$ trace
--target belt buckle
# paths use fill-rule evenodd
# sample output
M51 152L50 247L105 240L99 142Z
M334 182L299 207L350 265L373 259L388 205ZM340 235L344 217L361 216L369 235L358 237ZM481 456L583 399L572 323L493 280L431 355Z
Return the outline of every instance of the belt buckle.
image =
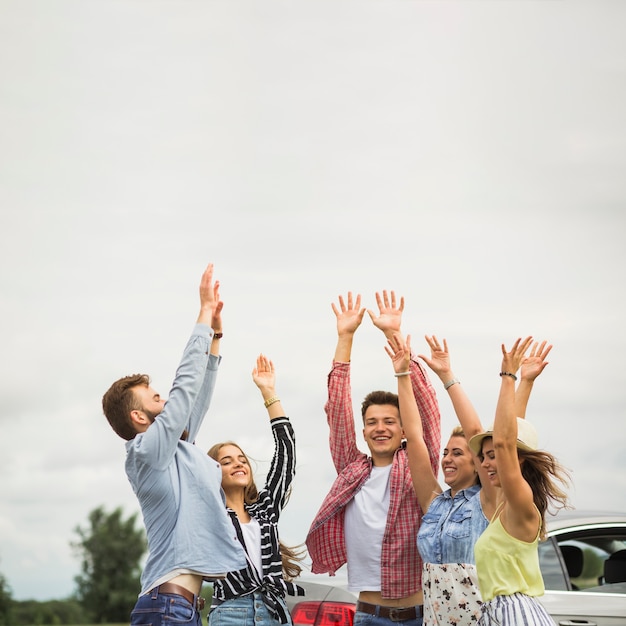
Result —
M388 614L389 619L392 621L400 621L403 619L402 614L404 610L405 609L390 608Z
M411 610L413 607L404 607L400 608L390 608L388 611L388 619L392 621L398 622L407 620L412 619L419 616L415 610Z

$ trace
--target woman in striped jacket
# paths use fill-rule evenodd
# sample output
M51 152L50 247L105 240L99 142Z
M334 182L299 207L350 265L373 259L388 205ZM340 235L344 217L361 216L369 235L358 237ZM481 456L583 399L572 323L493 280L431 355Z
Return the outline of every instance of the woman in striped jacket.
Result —
M285 415L281 402L275 391L275 374L273 362L261 354L252 373L253 380L261 392L268 412L275 444L275 450L264 488L257 491L248 457L235 442L216 443L208 452L222 467L222 486L226 499L226 506L238 538L246 552L248 563L246 569L227 573L226 578L214 581L212 603L209 615L209 626L275 626L292 623L284 598L285 594L303 595L302 589L291 582L301 571L299 564L300 554L279 541L278 522L281 511L287 501L291 484L295 474L295 435L289 420Z

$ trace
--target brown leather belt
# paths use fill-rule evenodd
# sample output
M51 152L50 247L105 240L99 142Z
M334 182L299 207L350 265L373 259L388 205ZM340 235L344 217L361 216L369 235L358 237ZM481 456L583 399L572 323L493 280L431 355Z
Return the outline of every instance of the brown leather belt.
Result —
M194 594L187 589L179 585L168 582L160 585L157 589L158 593L178 595L183 597L193 606L199 611L203 610L205 606L205 599L201 597L197 596L194 605Z
M403 607L398 608L371 604L364 602L358 601L356 605L357 612L361 612L389 619L389 620L398 622L420 618L422 617L422 607L418 605L417 606Z

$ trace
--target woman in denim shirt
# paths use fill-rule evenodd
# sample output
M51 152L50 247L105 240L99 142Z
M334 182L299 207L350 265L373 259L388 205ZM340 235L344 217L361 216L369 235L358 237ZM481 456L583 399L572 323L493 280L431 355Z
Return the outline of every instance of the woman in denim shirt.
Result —
M448 489L443 492L429 464L423 439L420 415L413 397L404 380L407 360L410 356L410 338L405 342L398 334L390 343L388 353L392 359L398 380L398 394L414 488L424 515L417 539L419 550L423 560L424 626L453 623L459 626L475 625L481 614L481 603L474 557L474 544L486 527L495 510L497 490L484 476L482 482L485 487L481 490L479 476L483 470L470 449L463 429L483 430L479 418L459 382L452 373L446 340L442 348L435 337L425 337L431 349L431 357L419 355L440 378L449 394L461 426L454 429L442 455L441 467ZM550 349L543 351L543 345L541 352L528 361L520 386L517 409L523 416L534 378L545 368L544 359Z
M481 490L472 455L461 427L456 427L452 432L449 442L443 452L441 463L444 479L449 488L442 493L438 484L433 490L431 481L415 477L416 493L425 512L417 538L419 550L423 560L424 624L475 624L481 613L481 603L474 557L474 543L486 528L489 521L484 512L482 498L486 509L491 509L486 494L488 490ZM430 494L420 493L420 482L427 484Z

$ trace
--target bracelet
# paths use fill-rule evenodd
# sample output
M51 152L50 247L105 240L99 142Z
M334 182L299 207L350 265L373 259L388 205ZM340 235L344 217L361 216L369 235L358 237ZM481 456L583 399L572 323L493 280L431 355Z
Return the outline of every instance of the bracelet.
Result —
M268 408L273 404L280 401L280 398L277 396L273 396L264 401L264 404L265 408Z
M506 372L500 372L499 376L508 376L512 378L513 378L514 381L517 381L517 377L514 373Z
M409 371L394 373L395 378L396 377L400 377L407 376L411 374L410 369Z
M213 339L221 339L223 336L223 332L215 332L213 336Z
M448 390L449 388L455 384L460 384L460 380L454 378L444 384L444 390Z

